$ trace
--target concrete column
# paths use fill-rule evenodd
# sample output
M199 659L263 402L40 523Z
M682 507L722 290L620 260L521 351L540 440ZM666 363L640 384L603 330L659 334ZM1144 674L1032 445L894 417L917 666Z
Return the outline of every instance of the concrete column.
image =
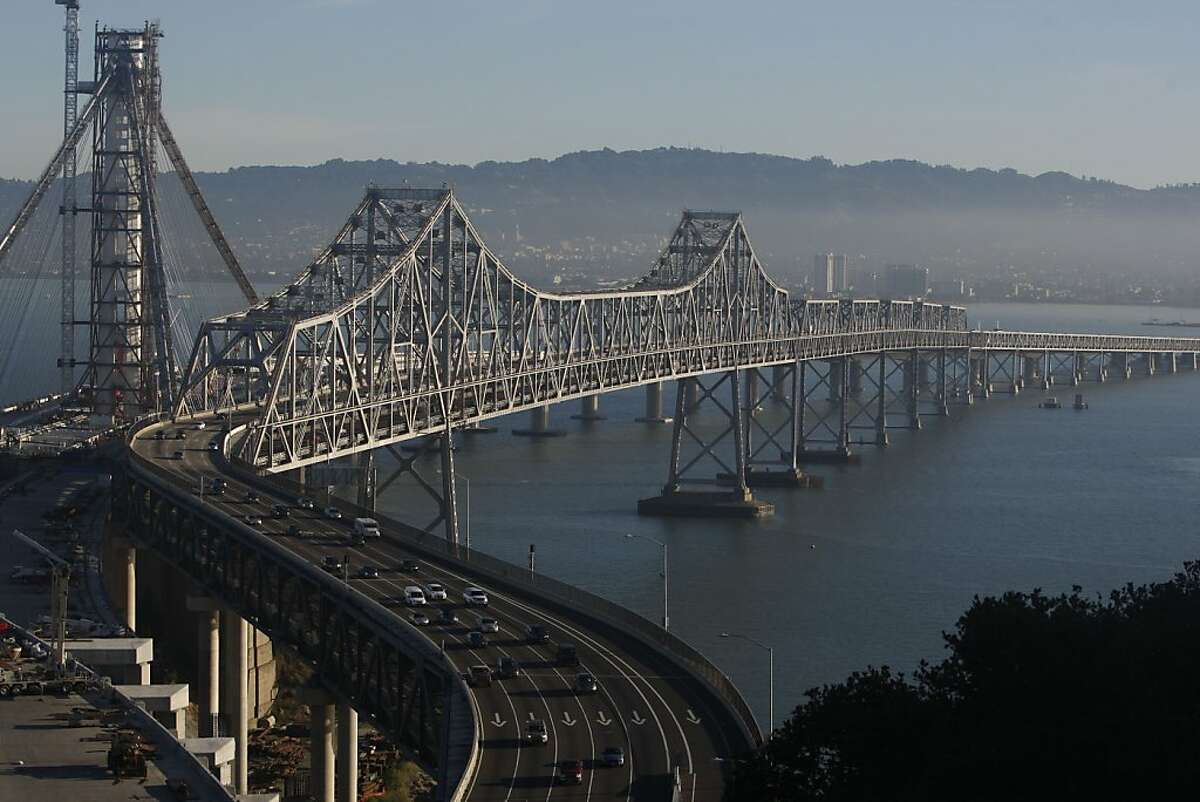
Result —
M1156 355L1152 353L1145 353L1146 368L1146 376L1154 376L1156 372L1156 364L1155 366Z
M248 793L248 721L249 715L247 685L248 657L248 623L232 610L224 609L221 613L221 648L224 673L221 683L222 699L220 703L228 729L227 735L235 739L234 787L237 794Z
M347 704L338 704L337 709L337 765L336 802L358 802L358 713Z
M580 399L580 413L572 417L579 420L590 421L603 420L604 416L599 413L599 395L589 395Z
M125 567L125 603L124 614L125 618L124 625L132 633L136 632L137 625L136 608L137 591L136 574L136 548L131 544L127 544L124 549Z
M334 708L333 704L310 704L311 762L311 793L316 802L335 802Z
M564 432L550 428L550 405L542 405L531 409L529 427L525 429L514 429L513 434L517 436L544 438L561 436Z
M747 410L751 415L760 410L761 400L759 397L759 378L758 371L753 368L745 370L744 374L746 381L746 398Z
M655 423L665 423L673 421L671 417L663 416L663 387L662 382L654 382L646 386L645 415L636 419L638 422ZM691 384L691 381L684 384Z
M216 722L220 708L219 694L220 688L220 615L216 609L201 615L199 648L201 686L203 690L199 700L199 726L200 734L205 737L218 737L219 733Z
M1174 374L1178 372L1177 355L1173 352L1167 355L1168 363L1168 371L1170 374Z

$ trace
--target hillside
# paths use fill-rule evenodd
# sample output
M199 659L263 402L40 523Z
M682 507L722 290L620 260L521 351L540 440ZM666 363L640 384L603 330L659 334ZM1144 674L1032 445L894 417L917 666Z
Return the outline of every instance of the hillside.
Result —
M899 160L840 166L824 158L803 159L673 148L640 151L590 151L513 163L483 162L475 166L334 160L310 167L250 166L197 177L227 235L252 273L293 273L342 221L367 184L429 186L453 185L491 245L522 274L542 282L557 276L568 285L581 285L641 273L684 207L742 209L756 245L771 271L786 282L799 281L816 250L849 252L866 271L897 261L921 262L945 277L985 276L1004 271L1037 275L1078 271L1119 281L1132 276L1196 276L1200 237L1194 222L1200 209L1200 188L1192 186L1146 190L1054 172L1032 177L1012 170L961 169ZM0 180L0 217L9 218L29 184Z

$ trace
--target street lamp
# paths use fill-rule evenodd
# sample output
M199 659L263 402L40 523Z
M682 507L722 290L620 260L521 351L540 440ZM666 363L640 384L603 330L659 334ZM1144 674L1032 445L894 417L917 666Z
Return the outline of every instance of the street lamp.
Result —
M661 575L663 580L663 614L662 618L664 630L669 630L668 584L669 586L668 573L668 549L667 544L652 537L643 534L627 533L625 535L626 539L642 538L650 541L660 546L662 550L662 571Z
M772 647L744 634L736 633L723 632L719 634L721 638L738 638L749 642L766 650L769 656L769 726L768 739L773 734L774 728L774 651Z

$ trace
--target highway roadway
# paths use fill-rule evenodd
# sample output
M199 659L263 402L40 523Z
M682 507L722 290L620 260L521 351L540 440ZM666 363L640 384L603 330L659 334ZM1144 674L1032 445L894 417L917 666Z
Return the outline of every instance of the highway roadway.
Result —
M742 751L744 740L734 719L697 680L682 672L652 648L631 637L592 631L587 621L541 605L534 597L496 591L464 574L458 563L434 563L406 550L399 538L386 531L358 547L348 546L353 521L324 518L321 497L314 494L315 510L299 509L294 498L279 494L248 500L249 487L222 472L210 443L224 436L212 423L203 430L191 422L142 429L133 445L139 454L174 473L180 485L198 495L202 481L210 488L213 479L224 478L228 487L222 495L204 494L204 501L238 519L257 514L262 533L319 566L327 555L350 561L349 583L410 622L413 611L425 611L433 623L416 628L444 650L464 675L472 665L495 666L500 656L511 656L522 669L517 677L494 681L490 687L471 688L480 711L483 742L479 769L467 798L481 802L528 802L532 800L672 800L672 774L677 766L681 779L680 800L717 802L722 794L722 763L718 760ZM404 606L403 588L432 582L445 585L449 599L416 609ZM484 648L470 648L466 637L484 616L498 619L500 628ZM560 783L559 768L568 760L583 760L582 784ZM580 659L579 667L558 666L555 653L559 643L575 643ZM549 743L531 744L523 741L527 721L544 720ZM462 600L467 586L483 587L491 601L487 608L469 607ZM576 693L576 672L591 672L599 684L595 693ZM623 767L606 767L601 759L604 749L619 746L626 756ZM541 625L550 635L549 643L530 643L524 635L531 624ZM271 507L278 502L292 506L288 519L272 519ZM437 622L442 608L454 609L459 623L446 625ZM353 577L366 564L378 568L378 578ZM402 570L404 560L417 560L418 571ZM302 537L286 535L290 525L301 527ZM159 429L166 429L167 439L152 439Z

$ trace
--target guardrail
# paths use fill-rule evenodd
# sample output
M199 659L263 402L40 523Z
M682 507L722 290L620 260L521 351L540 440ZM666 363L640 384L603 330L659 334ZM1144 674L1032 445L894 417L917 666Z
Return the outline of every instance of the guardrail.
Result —
M140 728L147 728L152 731L152 739L159 745L166 744L167 748L186 764L206 787L204 798L237 802L235 795L219 781L206 764L185 748L177 737L144 708L90 668L73 657L68 657L67 664L72 669L89 677L93 686L111 693L125 711L136 717ZM51 645L23 627L0 614L0 619L23 636L42 645L48 654L54 653Z
M397 648L402 646L436 663L447 678L447 693L457 695L461 701L471 697L465 681L448 657L412 625L357 589L338 580L269 537L192 496L178 486L178 475L143 458L131 447L131 466L144 480L159 486L160 492L179 501L202 505L206 520L234 533L240 540L253 542L259 550L321 587L329 594L340 598L347 609L351 609L369 629L381 636L386 634ZM471 713L471 740L462 776L445 791L449 800L459 800L460 789L469 784L478 768L482 724L474 705L464 705ZM129 445L146 428L166 420L165 415L149 415L134 423L127 436ZM254 620L255 625L261 628L265 626L263 621ZM449 775L441 766L444 781ZM275 636L279 634L265 629L268 635Z
M482 581L506 586L531 595L573 614L581 614L622 634L630 635L652 646L712 690L715 695L733 711L748 743L756 747L763 743L763 734L751 709L730 678L700 652L678 637L633 611L597 595L479 551L461 546L450 552L443 540L402 522L338 498L338 506L358 517L372 517L384 523L390 534L398 531L402 545L435 561L443 561L466 573L478 576ZM312 490L277 475L265 477L256 474L243 464L227 462L228 470L242 481L276 493L282 492L295 498L309 494Z
M1200 338L1158 337L1127 335L1058 333L1051 332L997 331L972 331L969 337L970 347L974 349L1001 350L1033 350L1101 352L1120 351L1136 353L1154 352L1171 353L1200 353Z

